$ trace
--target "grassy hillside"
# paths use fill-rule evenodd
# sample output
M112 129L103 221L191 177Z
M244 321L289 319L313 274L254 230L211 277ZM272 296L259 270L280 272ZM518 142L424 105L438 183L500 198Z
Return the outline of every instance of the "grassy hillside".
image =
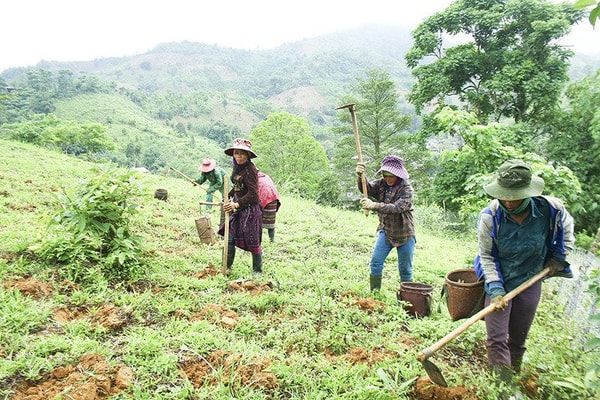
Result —
M171 176L140 175L145 194L134 200L142 211L133 221L135 231L145 238L148 262L143 279L129 282L108 282L88 276L84 285L61 280L55 266L42 263L33 250L45 235L47 218L59 208L55 193L76 188L81 178L93 176L95 165L19 143L0 141L0 371L0 396L6 399L127 399L487 399L496 396L492 378L485 371L485 328L480 321L431 357L449 383L448 389L432 385L415 355L453 330L460 322L452 322L439 294L447 272L468 266L477 246L472 235L463 238L440 228L441 218L434 209L417 209L418 242L415 257L415 281L434 285L432 315L421 319L410 317L396 299L398 280L394 254L386 263L382 292L374 297L368 290L368 262L374 241L376 216L320 206L282 193L282 208L277 216L276 243L264 242L263 276L251 276L251 255L239 250L230 277L220 274L222 241L209 245L200 242L193 220L208 214L216 231L218 211L199 211L197 201L204 198L203 189ZM521 385L530 398L557 399L581 399L581 393L559 387L556 382L569 377L581 377L594 355L582 352L577 332L561 312L555 292L556 282L548 282L530 340ZM152 197L157 187L169 190L167 202Z
M118 94L91 94L77 96L71 99L57 102L55 114L62 119L77 121L81 123L96 122L103 124L117 144L118 148L116 152L121 153L126 151L127 144L138 145L147 153L139 155L139 164L134 166L144 166L150 168L149 162L161 168L151 168L155 170L161 170L167 167L173 167L194 178L198 173L197 169L202 159L207 157L217 159L222 165L230 161L223 153L222 148L210 140L199 135L179 136L170 128L151 118L142 110L126 97ZM151 160L146 159L151 156Z
M87 61L74 60L70 62L40 62L35 67L56 73L67 70L76 75L93 76L113 83L118 87L152 96L167 93L188 94L200 91L215 101L211 117L245 131L254 123L265 118L272 107L307 117L314 125L325 126L336 120L335 108L339 105L341 96L347 94L357 78L365 76L366 71L376 68L389 71L402 93L406 92L414 80L406 66L403 57L411 43L411 36L406 28L382 26L364 26L359 28L286 44L270 50L242 50L192 42L162 43L146 53L116 58L106 58ZM1 76L13 86L18 87L26 72L25 68L6 70ZM233 108L224 115L219 112L218 104L225 99Z

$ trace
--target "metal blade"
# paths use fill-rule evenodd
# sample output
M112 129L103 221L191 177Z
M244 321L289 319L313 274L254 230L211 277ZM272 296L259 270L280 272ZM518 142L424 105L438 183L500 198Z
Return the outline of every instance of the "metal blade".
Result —
M440 386L444 387L448 387L448 385L440 370L434 363L427 359L421 361L422 364L430 379L435 383Z

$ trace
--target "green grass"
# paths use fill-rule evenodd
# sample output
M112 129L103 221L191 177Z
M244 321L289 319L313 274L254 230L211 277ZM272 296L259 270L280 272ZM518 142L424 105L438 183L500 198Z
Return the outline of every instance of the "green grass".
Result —
M450 332L463 321L452 322L439 296L446 272L469 265L476 251L475 237L441 229L430 210L416 210L418 234L414 266L414 280L434 285L433 314L423 319L410 318L397 302L398 276L393 252L385 264L382 292L374 297L369 291L368 263L375 238L376 216L322 206L283 193L275 243L264 242L264 274L254 282L271 288L259 294L229 289L231 281L253 280L250 254L238 250L231 276L199 274L222 266L222 241L209 245L200 243L194 220L207 212L198 210L197 202L205 197L204 190L174 176L142 175L144 195L137 199L141 212L134 220L136 233L143 234L150 259L143 279L133 282L109 282L91 277L85 286L59 280L56 266L43 264L35 255L34 248L44 236L47 220L59 205L54 193L77 186L78 180L93 174L93 164L23 144L0 140L0 311L0 395L9 400L22 383L43 382L55 368L79 365L82 355L100 354L112 369L124 364L134 372L132 382L110 398L115 399L232 399L408 399L414 387L410 381L427 375L415 355ZM558 300L549 288L545 293L532 332L524 368L530 379L537 376L538 399L580 399L582 395L553 385L559 378L582 376L594 355L582 351L568 320L555 311ZM493 379L485 373L485 326L478 323L432 356L451 386L462 386L475 398L494 398ZM182 372L188 365L211 367L201 385ZM45 284L47 289L35 295L17 288L26 279ZM372 310L357 307L359 299L381 300L383 307ZM168 201L155 200L152 193L159 187L169 190ZM361 349L369 356L361 362L352 362L350 356ZM219 217L217 209L208 213L216 230ZM235 326L224 325L224 315L234 315ZM70 310L71 318L59 318L59 311ZM106 310L114 310L109 321L101 319Z
M146 150L150 148L158 152L156 157L161 157L159 161L175 160L173 165L168 165L183 172L187 175L195 179L199 173L197 169L202 159L206 157L217 159L220 165L225 165L230 161L213 142L197 134L193 138L179 136L170 128L151 118L135 104L123 95L117 94L86 94L71 99L57 102L55 114L61 119L74 120L80 123L96 122L106 126L108 135L115 141L117 148L114 154L123 154L128 143L140 145Z

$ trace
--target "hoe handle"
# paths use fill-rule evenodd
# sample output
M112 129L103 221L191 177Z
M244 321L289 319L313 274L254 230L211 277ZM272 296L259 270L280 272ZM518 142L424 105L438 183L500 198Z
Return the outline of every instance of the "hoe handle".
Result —
M420 352L417 357L419 361L423 362L435 352L448 343L457 337L476 322L497 310L495 304L490 304L472 316L453 331L448 334L437 342ZM549 268L545 268L522 284L508 293L503 298L508 302L547 275L549 271Z
M195 185L197 185L199 186L197 182L193 179L186 175L182 172L172 167L169 167L169 168L183 177Z
M339 109L348 109L350 113L355 141L358 162L362 163L363 162L361 145L360 140L358 129L356 114L356 107L354 103L350 103L336 108ZM363 197L366 198L368 197L367 188L367 180L365 174L362 174L361 180ZM364 210L365 215L368 216L369 214L369 210L365 209Z
M222 267L222 271L223 275L228 275L227 266L228 251L229 233L229 226L230 212L225 210L224 227L224 245L223 252ZM226 178L224 181L224 191L226 199L224 203L229 203L228 192L228 183Z

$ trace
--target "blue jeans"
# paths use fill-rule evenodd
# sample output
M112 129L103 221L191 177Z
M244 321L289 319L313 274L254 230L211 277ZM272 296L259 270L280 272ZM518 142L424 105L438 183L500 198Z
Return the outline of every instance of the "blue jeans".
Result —
M374 248L370 263L370 274L376 276L381 276L383 272L384 263L391 250L394 248L386 239L386 235L384 231L379 231L379 233ZM401 246L397 247L398 263L398 270L401 282L408 282L412 281L412 264L416 240L413 236L408 242Z

